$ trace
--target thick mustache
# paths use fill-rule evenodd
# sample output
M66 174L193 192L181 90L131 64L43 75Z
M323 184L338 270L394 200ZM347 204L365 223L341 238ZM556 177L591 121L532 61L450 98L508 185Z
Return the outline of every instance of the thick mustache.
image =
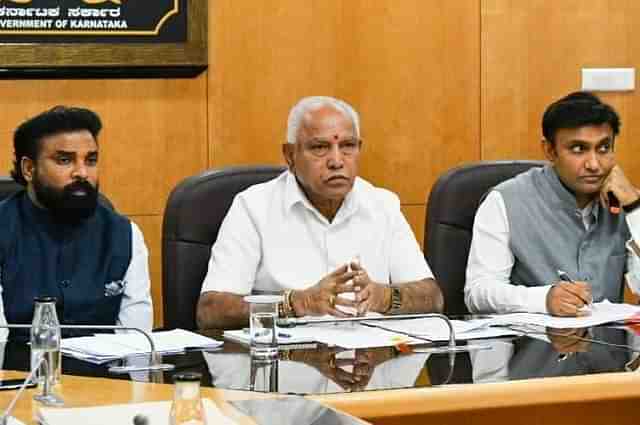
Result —
M94 192L96 189L92 184L87 181L76 181L65 186L64 192L73 194L74 192L81 191L88 193Z

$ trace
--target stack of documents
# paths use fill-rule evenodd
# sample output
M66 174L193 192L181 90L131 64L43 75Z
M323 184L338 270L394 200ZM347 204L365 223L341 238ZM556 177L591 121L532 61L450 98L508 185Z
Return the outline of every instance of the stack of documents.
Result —
M130 332L125 334L98 334L88 337L65 338L61 342L61 350L62 354L90 362L95 364L99 364L129 356L149 354L151 350L149 342L142 334ZM169 331L154 332L150 334L155 346L157 353L170 354L183 352L187 349L209 349L219 347L223 342L181 329L176 329Z
M133 424L138 422L142 418L146 419L146 423L152 425L169 425L171 402L166 400L159 402L152 402L76 408L52 408L40 407L37 418L40 423L48 425L70 425L79 424L83 425L90 424L94 425ZM237 423L223 414L212 400L206 398L202 399L207 424L231 425ZM137 421L133 420L138 416Z
M581 317L558 317L545 314L533 313L515 313L499 315L495 315L490 321L492 326L529 325L562 329L573 328L583 328L595 326L606 323L637 319L640 315L640 306L620 303L612 303L607 300L598 303L594 303L589 309L589 315Z

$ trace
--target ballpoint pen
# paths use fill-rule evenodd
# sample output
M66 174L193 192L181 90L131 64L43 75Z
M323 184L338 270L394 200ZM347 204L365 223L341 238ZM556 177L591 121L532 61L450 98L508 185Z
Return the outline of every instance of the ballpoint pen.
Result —
M560 280L563 281L575 284L576 282L572 279L569 276L566 272L561 270L557 270L557 274ZM585 304L585 307L589 308L589 309L593 307L593 305L592 301Z

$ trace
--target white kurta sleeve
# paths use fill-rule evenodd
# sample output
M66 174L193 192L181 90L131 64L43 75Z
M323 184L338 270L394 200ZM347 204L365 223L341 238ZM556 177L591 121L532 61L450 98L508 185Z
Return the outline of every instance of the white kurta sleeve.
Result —
M227 292L240 295L246 295L250 293L256 278L257 269L261 258L261 243L259 234L250 214L246 202L242 196L236 196L228 212L221 225L217 239L212 248L207 272L201 289L202 293L210 291Z
M140 328L147 331L151 331L153 324L153 307L150 289L150 281L148 261L148 251L142 233L136 224L131 221L132 235L132 254L131 261L125 275L124 279L126 283L124 292L117 321L118 325L134 327Z

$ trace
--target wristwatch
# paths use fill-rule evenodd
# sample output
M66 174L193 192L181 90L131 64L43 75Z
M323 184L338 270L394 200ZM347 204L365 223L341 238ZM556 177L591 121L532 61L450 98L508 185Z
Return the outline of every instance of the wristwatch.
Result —
M397 313L401 308L402 304L402 300L401 293L399 288L394 286L391 286L391 305L389 311L388 309L388 313L393 314Z

